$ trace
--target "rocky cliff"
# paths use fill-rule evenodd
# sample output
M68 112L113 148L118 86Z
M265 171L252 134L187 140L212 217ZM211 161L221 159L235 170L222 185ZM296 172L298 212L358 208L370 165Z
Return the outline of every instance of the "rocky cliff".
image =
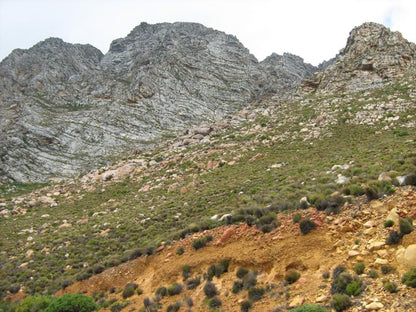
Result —
M131 31L128 36L112 42L109 52L105 55L90 45L72 45L55 38L48 39L27 50L14 50L0 65L0 177L5 181L44 181L54 177L63 178L73 176L108 162L113 158L139 148L146 148L164 136L169 136L190 125L218 119L241 108L271 92L287 93L300 83L301 79L315 71L315 67L305 64L301 58L290 55L279 56L273 55L261 63L233 36L193 23L167 23L152 25L142 23Z
M376 23L366 23L353 29L350 34L345 47L323 73L317 74L314 78L305 81L304 87L310 91L325 92L351 92L380 87L387 83L415 75L416 45L404 39L399 32L393 32L384 26Z

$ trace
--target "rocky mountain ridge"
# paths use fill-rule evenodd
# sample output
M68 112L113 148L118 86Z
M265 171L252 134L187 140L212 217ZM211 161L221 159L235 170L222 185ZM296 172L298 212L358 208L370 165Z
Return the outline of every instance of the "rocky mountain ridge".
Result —
M397 81L405 77L410 78L416 75L415 65L416 59L416 45L404 39L400 33L392 31L382 25L374 23L364 23L364 24L352 30L349 37L345 48L341 50L335 59L324 72L316 74L313 79L306 79L304 86L310 91L314 91L323 93L346 92L354 92L374 88L381 87L386 84Z
M303 63L302 59L292 56L274 57L259 63L235 37L194 23L165 23L153 25L142 23L131 31L127 37L113 41L106 55L89 45L73 45L56 38L47 39L28 50L14 50L0 65L0 96L1 100L0 145L0 175L4 181L32 182L45 181L51 178L67 178L100 166L134 149L147 148L157 141L193 124L214 121L243 107L271 92L286 94L301 82L302 78L313 73L315 67Z

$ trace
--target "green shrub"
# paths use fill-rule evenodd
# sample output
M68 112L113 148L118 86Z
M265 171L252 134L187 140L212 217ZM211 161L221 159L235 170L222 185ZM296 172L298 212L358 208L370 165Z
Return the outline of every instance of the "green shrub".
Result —
M290 271L286 272L285 279L289 284L291 284L295 282L299 279L301 275L298 271L294 270L288 270Z
M126 301L122 302L117 302L113 303L110 307L110 311L113 312L119 312L123 310L126 306L130 304L130 302L129 301ZM71 312L73 312L72 310Z
M391 245L395 245L399 243L401 239L401 236L397 231L393 230L394 231L390 231L388 236L386 240L386 244Z
M252 302L247 300L243 300L245 301L241 302L241 307L240 305L241 309L241 312L248 312L252 307Z
M250 273L248 273L243 279L243 285L245 289L249 289L255 286L256 286L257 282L257 277L256 273L252 272Z
M238 280L234 281L232 288L232 292L235 294L239 293L244 287L244 285L242 281Z
M237 270L236 275L237 277L241 279L249 273L249 270L247 268L241 267Z
M99 306L95 303L91 297L81 294L67 294L53 300L45 311L46 312L88 312L98 310Z
M361 281L354 281L346 286L346 294L350 296L358 296L362 291L362 285Z
M179 302L175 302L177 303L171 304L169 305L166 310L168 312L175 312L179 311L180 307L181 307L181 303Z
M216 288L215 284L211 282L207 282L204 286L203 288L204 294L205 294L207 298L212 298L218 294L217 288Z
M351 302L349 297L347 295L343 294L337 294L333 296L331 302L331 307L338 312L339 312L343 311L347 309L351 306Z
M318 305L304 304L304 305L291 309L290 312L328 312L328 310Z
M192 247L196 250L200 249L201 248L205 247L208 242L212 241L213 238L212 235L208 235L202 238L195 239L192 244Z
M339 266L335 267L332 273L333 280L334 279L335 279L342 273L347 271L346 267L342 265L337 265Z
M125 299L132 296L133 294L134 296L135 291L136 290L132 287L129 286L125 288L122 293L122 297Z
M215 309L219 308L222 304L222 302L220 298L216 297L215 297L210 300L209 301L209 306L211 309Z
M395 283L387 279L383 279L383 285L384 289L390 292L391 293L396 293L398 290L398 285Z
M92 276L92 274L87 272L82 272L76 275L76 280L79 281L85 280Z
M105 266L100 265L96 264L98 265L94 265L92 269L92 272L95 274L99 274L103 272L105 268L103 267Z
M17 304L15 308L15 312L35 312L42 311L47 308L50 304L52 300L52 298L47 296L43 296L35 295L36 296L31 296L25 297L22 301ZM1 307L0 311L2 311Z
M294 224L299 223L302 217L302 214L300 213L296 213L292 216L292 220Z
M347 272L342 272L334 279L331 285L331 293L333 294L337 294L346 293L346 289L347 285L352 283L353 281L353 277Z
M394 225L394 221L392 220L386 220L384 223L384 227L387 228L392 227Z
M185 280L189 278L191 276L190 265L187 264L182 267L182 276L184 279Z
M363 262L359 262L354 265L354 272L359 275L363 274L365 269L365 264Z
M183 285L178 283L174 283L174 284L167 288L167 293L170 297L171 296L177 295L181 293L183 289Z
M64 289L68 287L74 283L72 280L67 279L61 282L61 288Z
M312 220L307 219L300 221L300 223L299 224L301 233L304 235L308 234L310 231L316 228L316 224Z
M406 218L407 219L401 219L399 220L399 224L400 232L401 236L411 233L413 230L412 220L410 218L410 220Z
M368 201L374 200L379 198L381 196L378 190L378 187L374 185L370 185L372 186L367 186L365 189L365 194L367 198Z
M215 275L218 279L223 273L228 272L229 262L230 261L226 259L222 259L219 264L215 265L211 265L208 269L207 273L208 279L210 282Z
M184 246L183 248L182 246L178 248L176 253L178 254L176 255L182 255L184 252Z
M377 276L379 276L377 271L375 270L369 270L367 273L367 275L371 278L375 279L379 277Z
M155 293L156 293L156 295L163 298L163 297L167 295L167 288L163 286L162 286L158 288Z
M257 301L261 300L265 292L265 290L266 289L262 288L253 287L248 290L248 296L249 300L254 302Z
M381 273L384 275L386 275L395 271L395 270L392 266L388 265L382 265L381 268Z
M349 186L349 189L350 195L356 196L360 196L365 194L365 191L362 186L357 184L352 184L354 185Z
M196 289L200 284L200 282L201 278L199 277L194 277L196 278L188 279L185 284L187 289L189 290L190 289Z
M412 268L412 269L408 271L403 275L402 279L402 283L406 285L411 287L416 288L416 268Z

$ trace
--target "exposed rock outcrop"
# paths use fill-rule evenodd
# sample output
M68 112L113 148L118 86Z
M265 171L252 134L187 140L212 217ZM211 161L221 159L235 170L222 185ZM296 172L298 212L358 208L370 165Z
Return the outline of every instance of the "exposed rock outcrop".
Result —
M167 23L152 25L142 23L131 31L127 37L113 41L109 51L106 55L89 45L74 45L55 38L48 39L27 50L14 50L0 65L0 178L24 182L44 181L52 177L70 177L107 163L119 155L137 149L149 147L160 138L175 135L178 131L203 122L212 122L243 107L260 98L266 92L285 92L289 86L299 84L302 77L313 72L313 66L305 65L301 59L290 55L283 56L279 62L264 61L261 65L235 37L194 23ZM280 59L275 54L270 59Z
M380 87L384 84L395 81L408 75L415 75L416 45L404 39L399 32L393 32L384 26L376 23L364 23L364 24L352 30L348 39L346 46L339 54L333 62L323 73L319 73L311 79L307 79L303 84L304 91L331 92L351 92Z

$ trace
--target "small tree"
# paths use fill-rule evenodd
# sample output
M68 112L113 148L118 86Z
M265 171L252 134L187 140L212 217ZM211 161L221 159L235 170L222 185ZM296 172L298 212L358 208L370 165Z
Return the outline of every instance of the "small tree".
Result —
M67 294L63 296L52 301L51 303L45 311L46 312L89 312L94 311L99 309L99 306L95 303L91 297L81 294Z

